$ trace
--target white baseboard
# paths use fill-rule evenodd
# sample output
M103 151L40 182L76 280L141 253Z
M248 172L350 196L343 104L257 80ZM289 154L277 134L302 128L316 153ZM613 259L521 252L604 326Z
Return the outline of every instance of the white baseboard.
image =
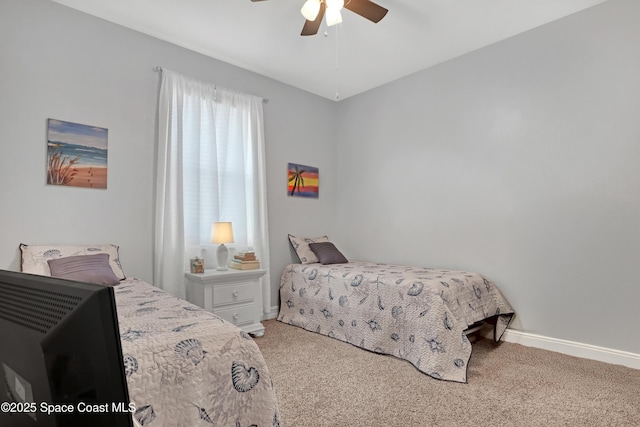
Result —
M526 346L557 352L572 356L614 364L621 365L636 369L640 369L640 354L611 349L582 343L547 337L529 333L507 329L502 337L502 341L520 344ZM492 338L492 332L489 338Z
M279 312L279 306L273 306L272 305L270 313L264 314L263 313L262 320L266 320L275 319L277 316Z

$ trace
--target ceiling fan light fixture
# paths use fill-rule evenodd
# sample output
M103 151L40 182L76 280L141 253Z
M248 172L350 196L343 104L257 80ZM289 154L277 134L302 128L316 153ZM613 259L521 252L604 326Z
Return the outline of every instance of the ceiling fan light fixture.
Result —
M344 6L344 0L325 0L326 5L328 10L329 9L334 9L340 11Z
M327 26L333 26L338 24L342 22L342 18L340 10L327 7L326 12L326 20Z
M302 15L309 21L313 21L317 18L320 8L320 0L307 0L303 6L301 10Z

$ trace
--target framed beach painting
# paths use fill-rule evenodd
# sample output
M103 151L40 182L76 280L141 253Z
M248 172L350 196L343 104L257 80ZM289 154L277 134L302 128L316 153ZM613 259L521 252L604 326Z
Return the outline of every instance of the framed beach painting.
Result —
M318 168L314 167L292 163L288 163L288 195L290 196L310 198L318 198L319 192L319 175Z
M108 129L52 119L48 119L47 144L47 184L56 185L103 189L107 189L107 164L108 142Z

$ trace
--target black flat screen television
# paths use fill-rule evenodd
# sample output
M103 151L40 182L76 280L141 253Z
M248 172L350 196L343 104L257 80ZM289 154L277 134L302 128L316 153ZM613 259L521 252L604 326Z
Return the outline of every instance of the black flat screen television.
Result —
M128 427L133 426L127 386L126 382L113 288L36 275L0 270L0 405L0 427L44 427L91 426Z

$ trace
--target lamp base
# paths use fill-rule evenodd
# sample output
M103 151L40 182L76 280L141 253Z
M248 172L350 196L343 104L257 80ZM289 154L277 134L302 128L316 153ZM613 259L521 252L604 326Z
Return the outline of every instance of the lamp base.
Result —
M216 253L218 268L217 266L216 270L221 271L227 270L228 269L227 265L228 257L228 251L227 247L223 244L222 244L217 248Z

